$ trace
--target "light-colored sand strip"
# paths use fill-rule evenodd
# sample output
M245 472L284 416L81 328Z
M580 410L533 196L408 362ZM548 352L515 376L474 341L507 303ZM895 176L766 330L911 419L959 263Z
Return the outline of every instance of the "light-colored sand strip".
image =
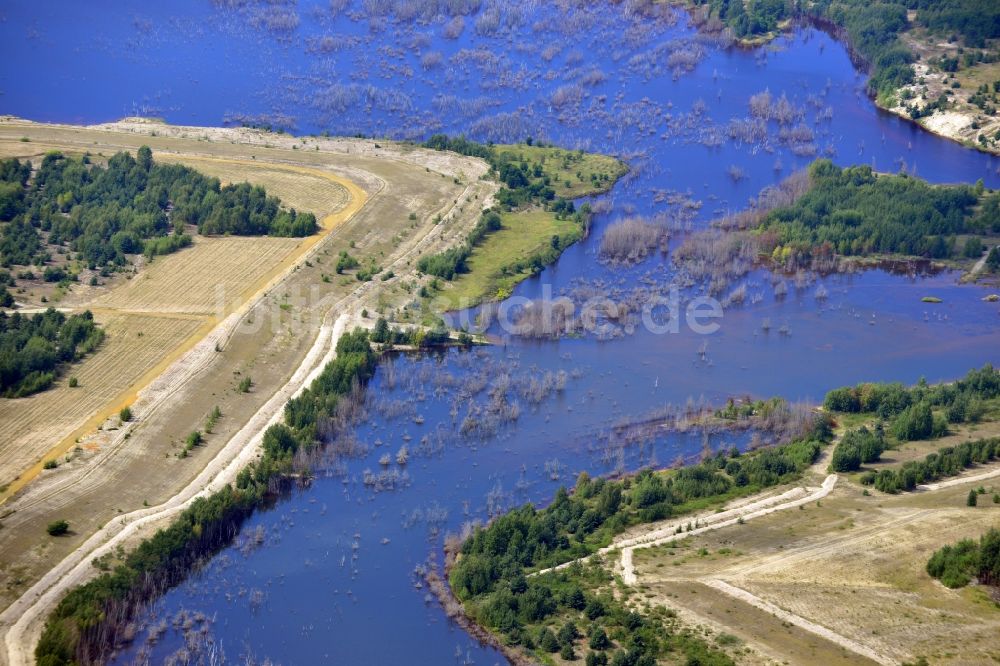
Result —
M725 527L731 526L779 511L795 508L824 498L833 490L838 478L834 473L826 477L820 487L808 492L801 487L783 494L789 496L795 491L803 491L799 496L779 504L771 504L763 506L748 505L740 515L721 520L706 526L697 528L690 531L666 535L622 548L622 556L619 564L623 582L627 585L635 585L637 579L632 559L633 551L639 548L647 548L682 539Z
M821 486L811 491L802 487L793 488L783 493L747 503L743 502L736 506L717 513L696 517L691 517L661 526L638 536L619 540L589 556L542 570L531 575L539 575L564 569L578 562L584 562L595 556L620 551L619 570L626 585L634 585L636 581L632 559L634 549L650 547L700 534L778 511L796 507L823 498L831 492L837 480L837 475L828 475ZM676 531L696 521L700 526L689 531Z
M917 490L925 490L934 491L959 485L987 480L1000 475L1000 464L992 469L969 476L961 476L948 480L917 486Z
M893 666L898 662L868 647L792 613L758 597L745 590L718 579L704 579L699 582L732 597L740 600L777 617L782 620L823 638L852 652L887 666Z

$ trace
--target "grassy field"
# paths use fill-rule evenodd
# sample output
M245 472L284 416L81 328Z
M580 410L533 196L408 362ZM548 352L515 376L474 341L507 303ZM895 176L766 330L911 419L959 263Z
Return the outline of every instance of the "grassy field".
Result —
M133 276L106 293L94 299L89 307L123 310L216 315L243 302L271 275L291 257L296 257L303 239L236 237L212 238L198 237L191 247L156 259Z
M530 270L506 270L515 263L527 260L548 248L553 237L559 237L562 248L582 238L581 228L570 220L557 220L554 213L535 207L503 213L503 228L487 236L486 240L474 248L467 262L468 272L457 275L453 281L444 285L442 291L433 295L435 310L452 310L474 306L486 300L505 298L516 284L532 274ZM557 197L575 199L607 192L628 169L625 164L611 156L568 150L556 147L520 144L495 146L499 155L539 166L549 179Z
M319 220L324 215L343 207L349 199L348 191L342 184L317 174L284 168L280 165L256 164L240 161L225 162L217 160L198 159L192 156L159 153L155 156L158 161L180 163L217 178L224 184L237 183L246 181L264 187L268 193L278 196L286 207L315 214Z
M571 199L594 195L608 190L615 181L627 172L627 168L625 164L610 156L547 146L546 147L519 145L497 145L496 149L500 155L507 155L530 164L539 163L545 172L551 179L551 185L556 192L556 196ZM591 178L592 173L597 180Z
M537 209L503 214L503 229L489 235L483 243L474 249L467 263L470 272L458 275L439 295L448 310L469 307L487 299L506 297L517 283L531 275L527 270L510 275L502 275L503 268L528 257L550 245L553 235L565 240L578 240L580 228L573 221L556 219L553 213Z

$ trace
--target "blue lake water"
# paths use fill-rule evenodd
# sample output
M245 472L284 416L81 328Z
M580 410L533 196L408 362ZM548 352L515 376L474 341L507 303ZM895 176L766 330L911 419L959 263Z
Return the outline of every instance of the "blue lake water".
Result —
M445 35L445 19L403 21L378 9L394 3L351 3L335 16L329 2L292 4L244 3L236 10L208 2L30 3L13 0L0 7L0 112L49 121L96 123L134 114L159 116L176 124L217 125L237 117L278 124L300 133L361 134L421 139L434 132L462 133L479 140L513 141L531 137L625 156L634 173L605 197L611 210L596 217L593 233L543 273L516 288L515 298L564 293L585 280L625 290L646 279L662 284L673 278L667 258L658 255L628 271L599 264L595 251L606 225L623 216L669 212L664 192L679 192L702 203L689 222L696 229L721 212L742 208L753 194L820 156L888 171L904 168L934 182L975 181L1000 188L1000 161L938 138L875 108L842 46L823 33L805 28L760 51L726 49L698 37L681 14L639 12L644 3L483 4L454 38ZM602 473L694 457L706 446L745 445L745 435L663 435L621 450L605 445L609 425L641 417L667 404L714 403L745 394L816 402L831 387L867 380L949 380L987 362L1000 363L1000 312L980 287L957 285L955 274L914 277L877 270L821 278L777 300L764 273L745 278L760 302L726 308L717 333L702 337L685 328L662 336L644 330L603 342L591 336L550 342L505 338L494 348L422 358L403 357L380 369L370 386L367 413L353 435L353 455L332 456L315 482L250 519L237 542L156 603L140 623L139 637L116 660L164 662L203 627L232 660L241 654L285 664L503 662L503 658L453 626L417 582L413 569L439 550L445 533L517 502L545 502L580 470ZM789 97L812 139L785 143L772 123L767 136L741 143L726 139L729 121L746 116L749 97L764 90ZM517 420L490 421L492 393L520 407ZM147 629L167 619L168 627L153 646L142 647ZM462 435L468 416L491 424L482 435ZM194 624L172 623L180 610L191 611ZM393 460L404 444L411 452L405 467ZM386 470L379 489L364 482ZM264 543L251 549L246 540L259 532ZM927 295L943 298L938 306L920 302ZM821 283L828 297L814 298ZM727 175L736 166L745 178Z

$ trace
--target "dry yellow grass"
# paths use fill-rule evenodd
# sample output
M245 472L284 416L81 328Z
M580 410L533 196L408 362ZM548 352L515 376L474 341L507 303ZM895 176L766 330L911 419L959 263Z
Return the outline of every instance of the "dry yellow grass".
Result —
M933 492L864 496L861 489L842 480L836 491L818 505L777 514L692 539L681 547L652 549L637 553L641 587L658 596L676 587L670 582L720 578L783 609L903 662L925 655L933 663L981 663L1000 658L1000 608L980 589L949 590L930 578L924 569L928 558L938 548L966 537L977 537L989 527L1000 525L1000 514L993 504L970 509L963 504L970 484ZM786 636L757 636L763 646L780 654L791 654ZM754 638L744 618L729 618L714 613L712 617ZM703 614L706 608L686 603L683 596L670 600ZM763 617L762 610L751 614Z
M158 152L154 155L156 160L167 163L179 163L196 169L204 174L218 178L224 184L247 182L264 187L268 193L279 197L285 206L301 211L310 212L319 217L341 208L347 203L349 197L347 189L339 183L319 175L295 171L280 165L266 163L228 162L200 159L189 156Z
M8 485L19 472L57 456L49 451L53 444L60 441L67 431L77 430L107 403L109 399L125 391L194 333L203 323L202 318L153 316L97 312L95 316L106 332L105 342L99 350L74 367L51 389L26 398L0 400L0 458L3 462L0 483ZM78 388L68 388L69 376L78 378Z
M261 279L291 256L298 256L296 249L303 243L302 239L233 237L215 238L198 238L191 248L158 258L132 278L92 302L92 308L168 313L191 313L209 316L220 314L251 295L244 292L260 283Z

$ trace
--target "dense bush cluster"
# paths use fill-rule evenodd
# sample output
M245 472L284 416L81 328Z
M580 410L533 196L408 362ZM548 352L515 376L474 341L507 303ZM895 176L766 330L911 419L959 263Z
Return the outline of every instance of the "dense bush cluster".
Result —
M987 363L982 369L970 371L964 378L953 383L928 386L923 380L911 389L897 383L866 383L851 387L838 388L827 393L823 407L832 412L859 413L872 413L890 421L893 435L899 440L908 441L937 437L946 433L948 423L965 423L978 421L985 412L984 401L1000 396L1000 373ZM941 414L935 418L932 408L940 409Z
M864 383L851 387L838 388L826 393L824 409L848 413L875 413L885 419L901 412L915 402L926 400L933 404L955 409L955 416L979 400L1000 396L1000 372L987 363L980 369L971 371L963 378L955 382L929 386L923 380L910 389L898 383ZM949 419L956 423L967 419Z
M907 7L917 10L917 22L934 32L950 36L961 36L966 46L981 48L986 45L986 40L1000 38L1000 5L990 0L908 0Z
M196 225L201 234L304 236L316 232L315 216L282 208L278 199L267 195L263 188L243 183L221 187L219 182L185 166L154 163L149 147L140 148L135 157L123 151L110 158L106 167L94 164L87 155L75 159L54 151L46 155L33 179L28 178L32 165L11 159L0 162L0 221L6 222L0 241L0 260L5 266L46 263L40 232L48 232L48 243L67 246L92 268L125 264L125 255L145 252L150 256L167 253L188 245L191 239L183 234L185 225Z
M896 493L903 491L911 491L920 484L933 482L945 477L954 476L975 464L983 464L1000 458L1000 438L992 438L962 443L953 447L945 447L927 456L924 460L907 462L897 469L884 469L877 472L870 471L861 476L860 481L866 485L872 485L881 492Z
M196 562L231 539L240 525L260 503L280 489L292 468L294 455L301 449L314 447L321 441L340 398L368 379L374 370L375 357L369 345L367 332L360 329L341 337L337 345L337 356L307 390L286 405L286 424L273 425L264 434L262 456L239 472L235 483L207 497L198 499L166 528L143 542L112 571L72 590L59 604L49 619L35 652L38 666L68 666L72 664L103 663L135 610L147 600L182 579Z
M753 0L746 2L742 0L695 0L694 4L707 6L711 16L716 17L729 27L738 38L749 38L769 33L777 29L779 22L791 16L790 5L784 0Z
M971 539L965 539L954 545L945 546L933 554L926 566L928 574L937 579L949 588L958 588L967 585L974 576L980 583L995 586L1000 585L1000 529L991 529L982 535L978 543Z
M370 335L371 342L381 345L383 350L390 350L397 345L405 345L425 349L447 345L451 339L449 331L442 325L434 328L427 329L417 326L406 329L398 327L390 327L386 319L379 317ZM459 343L466 346L471 345L472 337L465 332L459 334Z
M878 461L886 447L883 431L879 428L872 431L864 427L848 431L837 445L831 459L831 470L839 472L847 472L859 470L861 465Z
M27 316L16 313L9 315L0 311L0 395L8 398L25 396L48 388L58 375L63 366L76 360L95 349L103 341L104 333L96 325L90 312L69 316L50 308L46 312Z
M466 262L474 247L483 241L487 235L502 228L502 219L496 211L489 209L483 212L480 219L467 237L465 243L457 247L450 248L440 253L421 257L418 261L418 269L422 272L449 280L453 279L456 274L467 272Z
M873 413L890 422L891 434L901 441L909 441L936 438L946 434L949 423L977 422L985 411L984 401L1000 395L1000 374L989 364L981 369L970 371L965 378L950 384L942 384L931 387L922 382L909 389L898 383L868 383L831 390L826 397L823 405L828 411L851 413ZM887 446L883 429L881 424L871 431L864 427L846 432L832 455L831 470L842 472L858 471L863 464L876 462ZM968 465L963 463L957 468L951 464L951 453L942 453L939 459L925 463L909 463L899 470L884 470L875 475L867 475L863 480L889 492L912 489L917 484L940 476L953 474ZM958 460L978 460L984 454L977 449L967 458L962 456ZM937 408L941 414L935 415L932 408ZM989 460L992 454L985 450L985 454Z
M973 186L935 186L906 175L875 175L869 165L841 168L826 160L818 160L809 169L811 188L793 204L773 210L762 222L761 230L775 232L776 239L775 253L787 248L785 253L807 258L820 253L845 255L898 254L946 259L957 253L953 236L981 228L971 217L979 199Z

